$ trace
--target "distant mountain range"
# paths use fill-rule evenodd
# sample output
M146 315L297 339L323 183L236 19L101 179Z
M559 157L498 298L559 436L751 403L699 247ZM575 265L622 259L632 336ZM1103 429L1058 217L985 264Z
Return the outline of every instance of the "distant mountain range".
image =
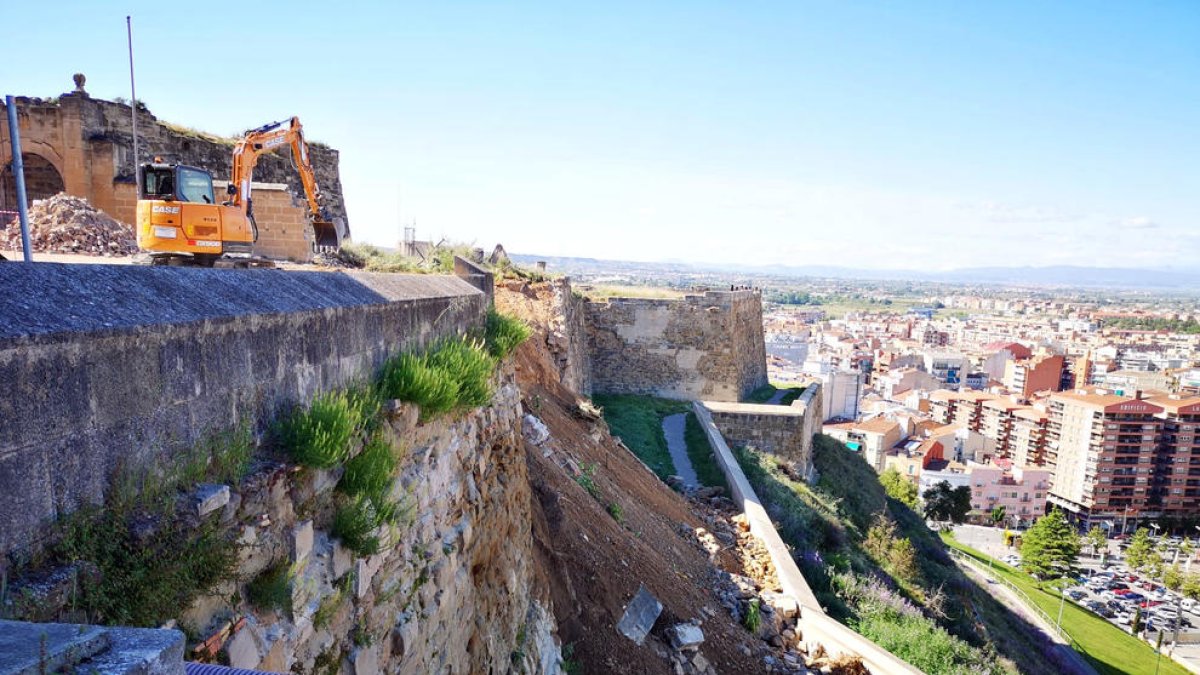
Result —
M606 272L617 273L640 270L668 273L732 272L757 275L872 280L888 280L1022 286L1148 289L1200 290L1200 270L1115 268L1060 265L1039 267L975 267L947 271L887 270L818 265L812 266L769 265L765 266L745 266L711 263L614 261L586 258L543 256L516 254L512 258L523 265L544 259L551 268L567 272L597 274Z

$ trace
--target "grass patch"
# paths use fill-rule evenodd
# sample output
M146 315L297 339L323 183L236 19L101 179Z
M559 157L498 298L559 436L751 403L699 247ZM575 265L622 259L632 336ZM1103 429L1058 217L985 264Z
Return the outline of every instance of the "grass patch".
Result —
M785 392L779 400L779 405L790 405L805 391L806 387L781 387L775 384L769 384L755 390L745 397L747 403L765 404L775 396L777 392L781 391Z
M576 288L586 297L595 300L603 300L613 298L677 299L683 297L685 293L676 289L667 287L620 285L584 285Z
M500 313L493 307L487 311L485 330L485 342L491 355L498 360L503 360L515 351L532 333L529 326L517 318Z
M623 508L618 504L614 502L607 505L607 510L610 515L616 522L620 524L624 522Z
M662 480L675 473L676 469L669 453L662 427L662 419L668 415L688 412L688 403L684 402L648 396L618 394L614 395L598 395L593 396L593 401L603 409L603 415L612 433L618 437Z
M299 408L282 423L281 436L283 445L296 463L307 467L324 469L339 465L349 453L352 436L366 425L367 419L363 417L364 409L363 399L351 395L344 391L334 391L320 395L313 400L308 408Z
M575 477L575 481L589 493L594 499L600 500L600 495L599 490L594 481L594 475L596 467L596 463L583 463L581 467L581 473Z
M265 570L246 586L246 596L248 601L252 606L261 611L273 609L290 615L292 611L292 574L290 566L285 562L280 562Z
M1077 648L1098 671L1105 675L1131 674L1135 675L1155 673L1157 655L1151 646L1086 609L1068 600L1063 606L1062 625L1078 644ZM942 536L943 542L991 568L996 575L1012 583L1026 593L1035 604L1052 617L1057 617L1061 598L1056 591L1039 587L1036 581L1027 575L947 536ZM1158 671L1161 675L1185 675L1189 671L1168 658L1163 658Z
M806 484L773 455L743 448L734 450L740 465L793 553L814 592L829 614L930 675L976 671L983 673L1013 672L1044 674L1062 672L1057 652L1033 627L1011 612L957 569L938 537L926 528L922 517L900 502L888 498L870 466L835 440L819 434L814 440L813 462L822 476L817 485Z
M724 489L726 494L730 492L726 478L715 458L714 451L709 442L708 437L701 426L694 412L690 411L686 414L685 427L685 438L687 453L701 485L720 487Z

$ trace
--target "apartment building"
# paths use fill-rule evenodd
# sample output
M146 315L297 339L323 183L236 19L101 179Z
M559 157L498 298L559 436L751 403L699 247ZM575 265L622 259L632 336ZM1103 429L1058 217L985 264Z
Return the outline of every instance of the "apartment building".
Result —
M972 518L987 522L994 508L1001 506L1005 509L1006 523L1021 526L1028 525L1046 512L1047 495L1053 475L1050 470L1039 468L1027 468L1002 460L996 465L972 465L969 469L969 477L972 494Z
M822 428L824 433L842 442L852 450L860 452L869 465L877 472L884 471L887 452L903 440L904 435L900 424L883 417L876 417L865 421L826 425Z
M1044 466L1053 471L1056 464L1056 455L1047 450L1049 415L1043 410L1029 406L1024 406L1012 411L1012 422L1010 426L1010 434L1006 445L1009 458L1017 465L1026 466Z
M925 353L924 358L924 365L927 372L941 383L943 387L956 391L960 389L969 368L969 364L966 358L960 354L940 353Z
M1059 391L1066 359L1060 355L1044 355L1030 359L1009 361L1005 363L1004 385L1009 391L1028 399L1038 392Z
M1157 476L1160 481L1162 508L1165 513L1200 514L1200 396L1188 396L1169 395L1145 399L1151 403L1159 406L1164 410L1159 469Z
M1098 390L1055 394L1049 398L1049 441L1047 445L1055 455L1054 477L1049 500L1088 524L1101 519L1124 529L1126 520L1159 516L1164 513L1162 469L1165 460L1170 467L1169 453L1160 448L1163 438L1165 408L1148 401ZM1199 486L1190 492L1200 494Z

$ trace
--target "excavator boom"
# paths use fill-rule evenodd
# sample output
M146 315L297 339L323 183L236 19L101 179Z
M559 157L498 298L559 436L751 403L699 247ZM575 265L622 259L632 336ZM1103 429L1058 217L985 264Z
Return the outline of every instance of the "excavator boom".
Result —
M323 197L317 184L315 174L310 161L308 145L303 134L303 128L297 116L288 120L277 122L252 130L236 145L233 155L233 166L231 182L237 189L232 201L233 205L241 207L248 215L252 215L252 204L251 189L253 171L261 154L273 151L284 145L290 146L294 164L300 175L309 209L309 218L315 234L315 246L318 251L336 249L340 246L340 235L337 227L330 219L322 204Z

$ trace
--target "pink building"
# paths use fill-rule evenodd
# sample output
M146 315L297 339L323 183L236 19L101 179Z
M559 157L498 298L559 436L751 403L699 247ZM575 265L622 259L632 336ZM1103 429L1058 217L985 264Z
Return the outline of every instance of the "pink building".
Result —
M1045 514L1052 475L1050 470L1033 467L1012 466L1007 460L997 460L997 464L991 465L972 464L969 471L972 496L972 517L983 522L990 522L991 513L996 506L1005 506L1005 524L1020 526L1030 525L1037 518Z

